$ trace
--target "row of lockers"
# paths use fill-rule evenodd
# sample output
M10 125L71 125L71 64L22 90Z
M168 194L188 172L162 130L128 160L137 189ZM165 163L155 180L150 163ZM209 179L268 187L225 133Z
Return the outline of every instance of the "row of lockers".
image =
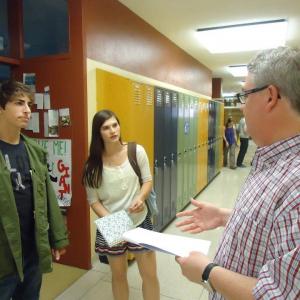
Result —
M135 141L143 145L148 153L150 164L153 168L154 178L154 187L157 194L158 205L161 213L155 220L155 228L159 231L174 219L176 212L181 210L189 203L190 199L199 193L215 176L221 168L222 152L223 104L184 93L136 82L124 77L102 70L97 70L97 97L98 109L108 108L114 111L118 116L121 123L122 137L124 141Z
M177 212L183 209L189 202L191 197L197 195L218 172L221 166L220 161L222 134L220 123L221 104L211 101L201 99L185 94L156 87L154 89L154 141L154 184L160 211L162 212L155 221L156 230L160 230L173 220Z

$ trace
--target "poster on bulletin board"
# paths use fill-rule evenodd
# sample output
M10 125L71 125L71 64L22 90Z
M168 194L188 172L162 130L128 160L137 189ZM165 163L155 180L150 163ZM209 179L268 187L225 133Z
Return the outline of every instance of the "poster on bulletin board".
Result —
M59 206L63 206L63 207L71 205L72 192L71 177L72 173L71 146L71 140L67 139L36 139L37 143L45 149L48 153L48 172L56 194Z

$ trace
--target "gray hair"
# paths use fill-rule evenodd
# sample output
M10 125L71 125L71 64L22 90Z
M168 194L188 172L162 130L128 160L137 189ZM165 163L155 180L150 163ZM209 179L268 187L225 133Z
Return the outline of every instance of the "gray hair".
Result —
M279 93L290 101L292 107L300 114L300 49L293 49L289 47L278 47L278 48L261 51L250 62L247 67L249 72L253 75L254 82L257 87L261 87L265 85L274 85L279 89Z

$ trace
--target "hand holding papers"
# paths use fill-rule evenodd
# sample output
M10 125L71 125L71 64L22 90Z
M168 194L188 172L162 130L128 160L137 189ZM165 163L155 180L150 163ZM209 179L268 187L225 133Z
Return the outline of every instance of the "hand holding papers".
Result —
M186 237L177 235L166 234L148 230L140 228L136 228L123 233L123 238L128 241L142 246L149 249L163 252L177 256L183 257L187 257L191 251L197 251L207 255L211 243L210 241L193 238Z

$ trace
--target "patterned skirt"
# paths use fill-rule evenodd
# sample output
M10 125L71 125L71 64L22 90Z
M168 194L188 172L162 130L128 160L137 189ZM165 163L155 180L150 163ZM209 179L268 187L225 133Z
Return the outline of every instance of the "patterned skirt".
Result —
M96 233L95 250L96 253L101 256L110 255L121 255L125 253L126 251L133 252L141 252L150 251L150 250L135 244L125 241L116 245L112 247L109 247L99 230L97 229ZM150 215L148 210L148 213L145 219L138 227L150 230L153 230L153 226Z

